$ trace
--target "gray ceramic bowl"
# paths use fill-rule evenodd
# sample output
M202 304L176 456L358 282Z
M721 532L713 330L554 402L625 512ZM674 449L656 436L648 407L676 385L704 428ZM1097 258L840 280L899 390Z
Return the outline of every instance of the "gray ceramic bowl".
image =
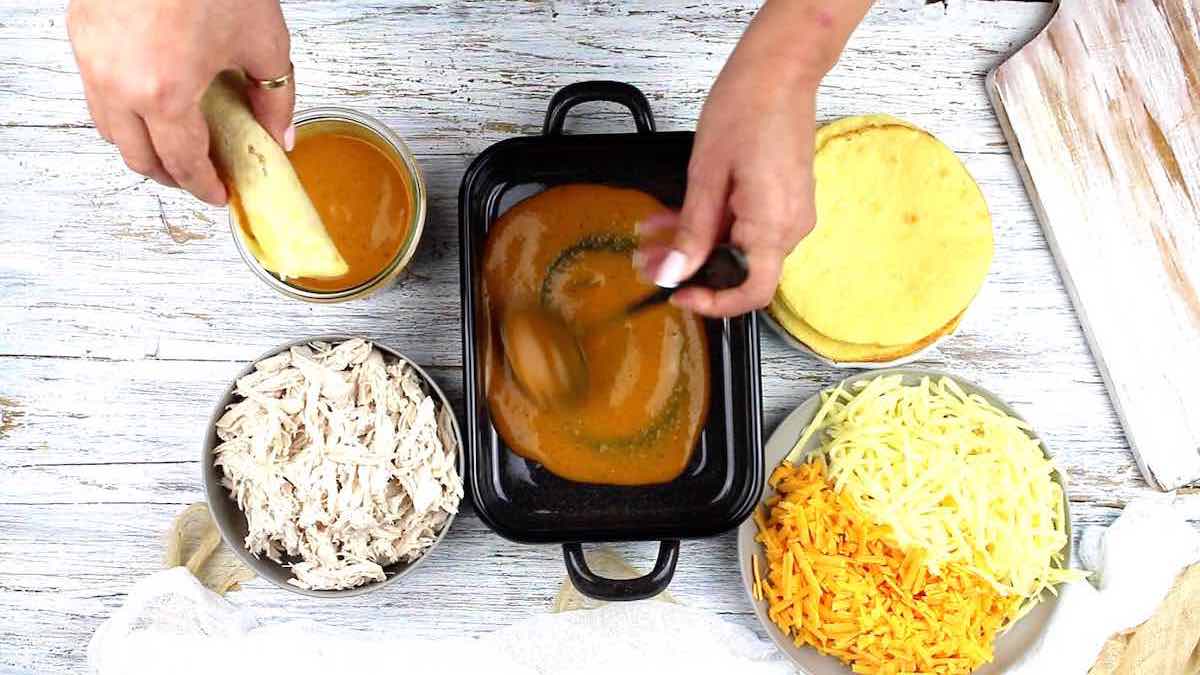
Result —
M293 576L289 568L266 557L256 557L246 550L244 542L248 529L246 518L233 499L221 484L220 470L214 465L213 450L220 441L216 434L215 423L233 401L236 381L253 370L255 363L296 346L316 341L338 343L348 340L353 336L316 336L286 343L258 357L241 370L219 399L208 423L201 457L203 481L208 506L226 544L238 555L240 559L260 576L287 590L313 597L329 598L361 595L392 583L410 573L426 560L448 532L454 520L454 514L447 520L434 543L421 557L410 563L397 563L384 568L387 579L344 590L307 590L288 583ZM452 407L444 393L427 373L411 360L393 349L377 342L367 340L388 357L406 362L421 376L432 395L451 412L452 429L457 443L457 469L461 477L464 472L464 455L461 431Z
M757 528L752 519L747 519L738 529L738 554L742 585L760 623L771 639L796 665L799 671L807 675L851 675L852 671L837 658L821 654L811 647L798 647L768 618L766 601L755 601L750 590L753 583L752 556L759 556L760 571L766 569L761 546L755 539ZM1057 606L1057 596L1046 591L1038 605L996 640L993 662L977 669L972 675L998 675L1012 668L1045 631ZM784 420L772 435L763 450L767 477L788 454L820 408L821 400L819 394L809 398ZM1019 415L991 392L958 377L934 370L906 368L861 373L845 379L845 384L882 376L902 374L906 384L916 383L922 376L951 378L967 393L979 394L1005 413L1020 419ZM1067 532L1071 530L1064 476L1056 469L1053 476L1063 487ZM814 451L819 445L820 438L815 434L803 450L807 453ZM765 485L762 498L763 503L776 494L770 485ZM1070 537L1062 552L1063 560L1070 560Z

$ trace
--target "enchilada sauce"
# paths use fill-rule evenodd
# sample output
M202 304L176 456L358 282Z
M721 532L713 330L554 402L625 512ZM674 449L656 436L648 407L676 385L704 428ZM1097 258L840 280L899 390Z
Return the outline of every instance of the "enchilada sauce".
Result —
M666 304L628 318L608 320L625 306L655 289L638 278L631 259L637 244L635 223L665 207L651 196L635 190L595 185L569 185L552 188L515 205L490 228L484 254L484 301L490 320L486 336L486 383L490 413L497 430L515 453L541 464L556 475L579 482L627 485L661 483L677 477L686 467L705 420L709 397L708 348L701 319ZM499 322L507 309L538 304L560 314L579 336L586 364L588 388L576 405L558 408L537 406L519 386L505 360L499 336Z
M298 176L334 243L350 268L344 276L329 279L301 278L288 280L294 285L313 291L336 291L355 287L368 281L385 270L400 252L409 237L413 195L400 162L381 146L381 142L350 123L322 122L299 127L295 147L289 156Z

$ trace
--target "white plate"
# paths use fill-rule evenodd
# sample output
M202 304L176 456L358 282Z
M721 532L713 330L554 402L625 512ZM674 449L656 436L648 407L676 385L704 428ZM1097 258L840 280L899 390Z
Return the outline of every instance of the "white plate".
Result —
M755 601L752 594L753 575L750 556L759 556L760 573L768 569L761 545L755 541L757 528L752 518L743 522L738 531L738 553L742 585L759 621L774 643L807 675L852 675L852 670L836 658L821 654L811 647L798 647L768 618L766 601ZM974 675L999 675L1015 665L1019 659L1041 636L1057 606L1057 597L1047 591L1039 604L996 641L994 660L974 671ZM783 461L820 408L821 400L819 393L809 398L784 420L771 436L764 449L765 474L768 478L776 466ZM923 376L934 378L949 377L968 393L979 394L1008 415L1021 419L1019 415L989 391L955 376L929 369L896 368L891 370L864 373L845 379L843 384L889 375L904 374L904 384L914 384ZM1056 468L1054 478L1063 488L1067 532L1071 531L1064 477ZM819 434L814 434L804 449L805 454L814 451L820 444ZM765 484L762 499L763 504L776 493L770 486ZM1070 560L1070 537L1063 550L1063 560Z

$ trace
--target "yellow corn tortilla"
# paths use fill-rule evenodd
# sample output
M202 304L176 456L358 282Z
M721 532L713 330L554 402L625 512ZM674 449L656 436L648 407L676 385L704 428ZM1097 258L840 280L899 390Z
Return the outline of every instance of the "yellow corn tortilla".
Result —
M264 267L284 278L332 278L347 274L348 266L330 237L320 217L299 180L285 152L256 120L243 95L244 85L240 77L228 71L217 77L203 96L202 108L211 133L212 151L219 170L230 187L231 208L238 208L244 240L253 254Z
M895 360L917 352L957 329L962 317L961 313L935 332L918 341L907 345L891 346L847 343L835 340L821 334L793 313L776 297L768 307L768 313L791 335L817 353L837 363L877 363Z
M816 227L785 259L777 299L816 333L835 341L860 345L909 346L931 335L962 313L980 289L990 265L993 249L992 227L987 205L976 183L952 151L928 133L898 119L879 115L842 119L818 130L814 160Z

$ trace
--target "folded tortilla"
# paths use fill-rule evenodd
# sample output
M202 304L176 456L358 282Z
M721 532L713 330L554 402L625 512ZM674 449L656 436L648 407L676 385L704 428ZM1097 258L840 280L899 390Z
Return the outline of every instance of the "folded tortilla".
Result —
M243 236L248 247L265 268L285 279L302 277L317 278L339 277L347 273L348 265L335 246L283 149L256 120L244 95L244 79L239 73L227 72L218 76L203 96L201 106L210 129L212 153L219 169L230 190L230 207L239 210Z

